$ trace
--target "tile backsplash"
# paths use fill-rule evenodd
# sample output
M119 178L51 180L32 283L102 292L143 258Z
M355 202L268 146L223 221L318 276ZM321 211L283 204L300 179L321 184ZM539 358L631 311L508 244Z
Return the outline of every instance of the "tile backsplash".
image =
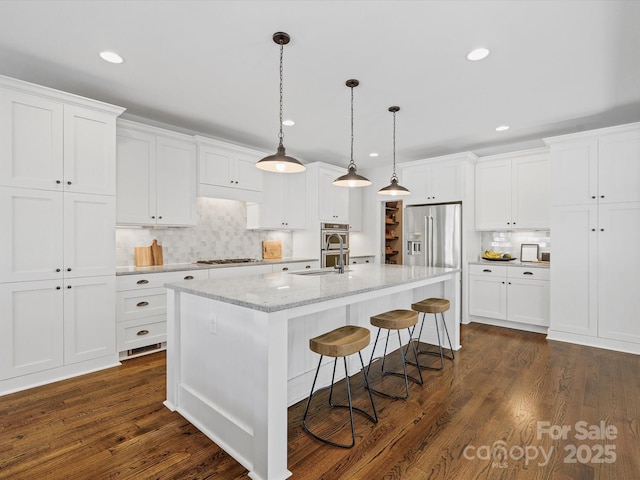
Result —
M194 227L172 228L132 228L120 227L116 228L116 266L134 266L134 246L149 246L155 238L163 248L164 264L191 263L201 259L240 258L251 258L260 259L262 255L261 240L281 240L283 257L290 257L292 253L292 237L291 232L278 231L246 230L246 206L245 202L199 197L197 201L198 224Z
M550 231L512 231L510 232L482 232L481 245L481 251L492 250L510 254L515 257L520 257L520 249L522 244L536 244L540 245L539 252L550 252L551 248L551 240Z

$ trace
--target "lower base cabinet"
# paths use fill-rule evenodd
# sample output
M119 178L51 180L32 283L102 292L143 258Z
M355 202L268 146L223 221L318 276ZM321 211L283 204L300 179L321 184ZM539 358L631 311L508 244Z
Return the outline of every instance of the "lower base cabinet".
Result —
M484 317L524 324L545 327L549 326L550 308L549 279L549 270L545 268L514 267L487 265L470 265L469 272L469 313L473 316Z
M0 284L0 381L51 370L51 376L56 376L54 369L110 356L115 354L115 276L103 276Z

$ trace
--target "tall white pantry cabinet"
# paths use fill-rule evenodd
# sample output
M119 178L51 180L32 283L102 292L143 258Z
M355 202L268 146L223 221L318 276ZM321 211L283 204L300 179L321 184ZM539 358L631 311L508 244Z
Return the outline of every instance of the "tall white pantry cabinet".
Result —
M0 222L2 229L0 236L0 395L117 364L115 320L115 204L116 184L115 159L115 121L124 109L73 95L0 76Z
M640 353L640 294L637 277L640 266L640 123L544 139L550 145L551 165L551 228L553 243L553 260L551 264L551 316L548 338L636 353Z

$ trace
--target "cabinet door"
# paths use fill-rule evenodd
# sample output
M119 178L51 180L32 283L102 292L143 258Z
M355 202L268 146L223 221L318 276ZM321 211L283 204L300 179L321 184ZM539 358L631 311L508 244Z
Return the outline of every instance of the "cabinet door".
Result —
M362 231L362 218L363 214L362 209L362 204L363 188L349 188L349 227L350 231L354 232L358 232Z
M631 202L640 201L640 131L614 133L601 137L598 143L598 172L599 176L598 197L600 203Z
M269 228L280 229L285 228L286 221L285 208L286 197L285 192L285 175L277 173L268 172L264 172L263 181L263 185L262 202L259 206L259 218L257 227L262 228Z
M194 144L184 141L169 138L157 137L156 182L157 187L156 194L157 225L193 225L197 224L196 203L196 148Z
M263 171L255 167L255 163L261 158L245 154L240 154L236 156L235 168L236 172L236 187L246 190L258 191L259 192L263 190Z
M319 174L319 216L321 221L334 222L348 222L348 213L349 208L348 201L348 188L333 185L333 181L339 176L343 174L333 170L328 170L320 169Z
M61 366L63 362L63 296L61 280L47 280L49 281L24 282L0 284L0 380L33 373Z
M462 200L462 194L460 186L460 167L460 162L440 162L434 163L431 167L431 191L428 199L433 202L445 202Z
M117 223L124 225L130 224L137 225L155 225L156 209L156 136L151 134L130 129L118 128L116 140L117 206L116 215Z
M0 88L0 185L62 191L63 173L63 104L45 99L41 97Z
M503 230L511 228L511 160L488 161L476 165L475 199L476 215L476 230Z
M597 335L597 248L598 242L597 207L593 205L553 207L551 217L551 230L553 234L553 261L550 271L551 307L550 328L555 330L592 336Z
M556 206L565 206L595 203L598 189L598 142L594 139L588 139L579 141L565 142L551 145L550 150L551 192L551 205Z
M224 187L232 187L234 182L233 178L232 169L233 160L231 152L207 146L201 145L198 148L198 182L205 184Z
M64 193L64 276L71 278L104 275L111 275L115 270L115 197L110 196Z
M638 289L638 278L640 267L640 254L638 250L640 243L640 202L599 205L598 256L598 333L600 337L630 342L640 343L640 297Z
M62 278L63 260L63 193L43 190L0 187L0 222L4 231L0 236L0 282L39 280Z
M64 364L70 364L88 360L116 353L115 285L115 276L109 276L84 278L64 280Z
M507 291L507 314L506 319L510 321L542 326L549 326L550 303L549 282L542 280L514 279L509 279Z
M285 203L285 221L288 229L306 229L306 182L304 173L299 173L285 176L285 195L284 199Z
M507 305L506 294L506 281L504 277L500 277L477 275L469 275L469 311L470 315L500 319L506 319L506 309Z
M511 160L511 171L512 204L511 211L511 227L516 228L536 229L549 228L550 222L550 206L549 161L545 154Z
M64 105L64 187L66 191L108 195L116 195L116 174L115 117L84 108Z
M400 168L399 183L409 189L411 194L406 197L405 204L423 204L429 202L430 190L430 167L427 165L417 165L413 166Z

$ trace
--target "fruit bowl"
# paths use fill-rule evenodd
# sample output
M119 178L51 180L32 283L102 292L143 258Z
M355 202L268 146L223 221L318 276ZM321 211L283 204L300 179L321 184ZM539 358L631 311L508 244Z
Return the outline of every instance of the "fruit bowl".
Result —
M517 259L511 256L511 254L507 253L498 252L491 250L485 250L482 255L482 259L493 261L509 261Z

